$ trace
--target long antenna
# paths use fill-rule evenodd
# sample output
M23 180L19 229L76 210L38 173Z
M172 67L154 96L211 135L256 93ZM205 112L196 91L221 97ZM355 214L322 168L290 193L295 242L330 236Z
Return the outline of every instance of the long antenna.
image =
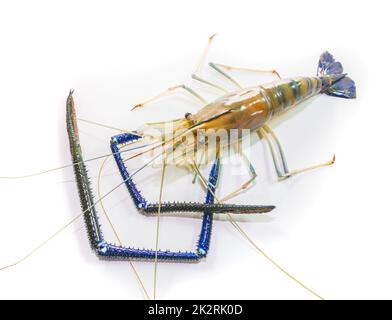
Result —
M68 164L42 171L29 174L25 175L15 176L0 176L0 179L21 179L33 177L41 175L59 170L74 166L74 165L78 165L82 163L82 161L71 163ZM151 146L157 143L158 142L154 142L154 143L149 144L130 148L121 150L115 153L110 153L103 155L91 158L88 159L83 161L84 163L99 160L112 155L115 154L119 154L124 153L143 148Z
M233 226L252 246L264 257L269 261L282 272L291 279L320 300L324 300L324 298L295 277L285 269L273 259L253 241L249 235L245 232L233 218L232 214L228 213L229 221ZM202 174L197 167L195 163L191 167L193 168L199 177L205 187L210 191L214 198L218 203L221 203L220 199L218 199L214 192L210 187L206 179Z
M100 201L100 205L105 217L106 217L111 228L120 246L124 246L117 231L104 205L103 201ZM136 268L131 259L129 259L130 266L138 281L142 289L145 296L146 296L147 300L150 300L150 297L144 284ZM109 156L104 159L104 160L101 165L99 170L97 187L98 197L101 198L101 181L103 169L107 161L110 157Z
M26 255L22 258L18 260L15 262L3 267L0 267L0 271L13 267L21 263L26 260L50 241L62 232L80 218L84 213L85 212L82 212L71 220L65 225L54 233L44 241L32 250Z
M10 264L3 267L0 267L0 271L16 266L30 257L36 252L40 249L46 244L58 235L77 220L87 212L93 208L108 196L129 180L133 178L136 174L152 163L156 159L162 154L159 154L153 158L148 162L138 169L126 179L125 179L110 190L97 200L90 206L83 211L78 215L71 220L65 225L59 229L32 250L22 258L13 263Z
M159 236L160 226L160 222L161 206L162 202L163 186L166 168L166 158L164 158L163 162L163 166L161 178L160 188L159 201L157 215L156 234L155 245L155 249L154 270L154 286L153 297L154 301L156 299L157 287L157 276L158 256Z

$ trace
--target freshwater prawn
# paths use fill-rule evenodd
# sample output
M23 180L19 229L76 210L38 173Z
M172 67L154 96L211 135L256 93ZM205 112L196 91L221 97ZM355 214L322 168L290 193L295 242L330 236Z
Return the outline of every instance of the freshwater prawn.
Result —
M137 104L134 109L140 108L169 92L179 89L183 90L202 102L205 106L194 114L186 113L184 118L149 124L142 129L122 133L111 138L110 143L112 154L122 177L122 182L95 200L85 163L102 157L84 160L78 129L75 103L72 90L69 94L66 104L66 122L73 167L84 219L91 248L102 259L141 260L164 261L199 261L207 256L210 246L213 217L217 214L226 214L235 228L265 256L282 271L305 288L315 294L272 260L250 239L233 219L232 214L254 214L267 213L274 209L275 205L256 204L238 205L225 202L246 190L255 181L257 174L253 166L245 155L241 154L249 169L251 177L238 188L219 200L216 195L221 168L222 154L224 147L235 146L249 133L255 132L267 142L278 180L284 180L301 173L318 168L329 166L335 162L335 156L328 162L290 171L280 142L269 123L297 107L307 100L319 94L325 94L336 97L351 99L356 97L355 82L344 73L341 63L335 60L330 53L324 51L319 60L317 76L282 79L276 70L263 70L244 68L215 63L208 63L211 67L237 87L236 91L230 92L218 85L202 78L195 72L191 77L198 82L224 91L224 95L209 103L193 89L185 85L173 87L141 104ZM121 242L113 244L106 241L98 218L97 205L110 194L125 185L136 207L143 215L157 215L157 233L156 248L142 249L124 246ZM201 228L198 242L194 251L158 250L159 218L161 214L173 212L198 212L202 214ZM204 203L179 201L162 202L162 189L166 168L171 159L175 165L189 167L206 189L206 198ZM162 160L161 192L157 203L147 200L134 182L134 176L159 158ZM225 71L233 69L271 73L280 79L270 83L244 88ZM200 170L201 160L199 150L202 158L212 144L216 147L213 151L214 157L209 177L204 177ZM143 166L130 173L125 163L139 157L154 154ZM219 136L219 146L215 146L216 135L211 139L211 133L223 132L228 134ZM45 242L27 256L13 265L23 261L42 246ZM133 148L133 143L148 142ZM152 129L161 134L150 135ZM208 45L201 59L205 58L208 49ZM124 158L127 152L131 152L130 157ZM236 136L227 133L236 131Z

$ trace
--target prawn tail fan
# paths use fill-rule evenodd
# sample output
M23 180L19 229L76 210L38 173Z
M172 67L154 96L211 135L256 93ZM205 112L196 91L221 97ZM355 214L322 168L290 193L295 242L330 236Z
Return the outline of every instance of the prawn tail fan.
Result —
M322 93L324 93L331 96L349 99L353 99L356 98L356 87L355 82L344 73L342 64L333 57L330 53L326 51L320 57L317 74L322 80Z

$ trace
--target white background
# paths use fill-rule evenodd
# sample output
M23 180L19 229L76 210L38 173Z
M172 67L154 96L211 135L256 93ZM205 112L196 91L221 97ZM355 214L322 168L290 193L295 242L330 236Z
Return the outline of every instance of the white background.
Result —
M285 149L291 169L327 160L336 152L337 160L335 166L299 176L285 182L277 182L265 143L257 140L252 147L252 160L259 175L255 186L233 201L237 203L275 204L277 208L267 216L242 218L240 224L258 245L287 270L326 299L392 298L391 208L390 193L392 158L390 148L392 106L390 102L390 12L389 1L311 1L241 1L0 1L0 44L1 176L26 174L70 163L65 124L65 101L69 89L75 89L76 108L79 117L130 130L148 121L168 120L199 109L197 102L179 93L138 111L129 111L132 105L168 87L185 81L209 99L220 93L191 82L189 76L210 35L219 32L207 60L250 67L275 68L284 76L314 75L320 53L325 50L332 52L357 84L358 100L347 100L321 96L309 103L305 109L275 129ZM89 249L83 221L79 220L27 260L15 267L0 272L0 298L109 298L142 299L143 295L127 262L100 262ZM310 299L314 297L258 254L227 221L222 218L215 223L211 249L207 259L198 264L158 264L157 298ZM0 181L0 267L19 259L81 212L71 168L31 179ZM104 202L126 244L153 247L154 241L155 219L139 216L123 187ZM160 241L162 248L191 249L196 241L200 219L163 217ZM164 199L203 201L203 191L184 170L171 169L164 192ZM109 140L117 131L79 123L85 158L109 153ZM224 195L247 176L230 176L231 168L225 167L219 195ZM151 295L153 284L153 263L137 262L136 267ZM157 199L160 174L158 169L141 187L148 198ZM244 86L269 81L271 76L232 73ZM103 186L106 191L120 180L111 163L105 170ZM202 72L204 76L232 88L207 67ZM100 162L89 163L94 186ZM114 238L106 226L107 239Z

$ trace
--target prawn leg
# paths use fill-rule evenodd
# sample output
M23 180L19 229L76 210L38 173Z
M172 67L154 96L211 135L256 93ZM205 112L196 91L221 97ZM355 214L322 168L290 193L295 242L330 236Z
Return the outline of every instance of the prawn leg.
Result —
M326 162L302 168L301 169L289 170L284 152L280 142L278 138L272 129L267 125L263 125L258 131L259 135L266 140L269 149L272 157L276 173L280 181L284 180L295 175L316 169L332 165L335 161L335 154L332 159ZM270 135L276 146L277 146L278 160L272 143L268 135ZM279 167L279 160L280 161L282 165L282 171Z
M223 87L216 84L205 79L201 77L196 74L193 73L191 76L193 80L199 81L199 82L208 86L210 86L224 92L225 93L229 93L229 91Z
M172 93L181 89L188 93L204 104L207 104L207 101L199 94L189 87L183 84L175 86L171 87L170 87L162 92L151 98L150 98L143 102L136 105L132 108L132 110L143 107L147 104L156 101L170 93Z
M217 66L220 70L224 69L229 70L234 70L250 72L265 73L270 73L274 75L279 79L282 79L280 75L277 70L273 69L265 69L255 68L241 67L228 65L224 64L216 63L210 63L211 67L212 65L216 68Z
M220 199L221 202L224 202L234 197L248 189L252 184L252 182L256 179L257 175L256 171L250 161L242 151L237 147L237 150L245 162L247 163L249 172L250 173L250 177L247 181L242 184L235 190L231 192L227 195Z
M209 64L210 68L211 67L216 71L226 78L227 79L237 87L237 88L242 89L242 86L229 75L224 71L222 69L219 65L211 62Z
M271 73L275 75L280 79L281 79L280 74L274 69L269 70L265 69L248 68L244 67L238 67L222 64L210 62L209 65L212 68L223 76L233 84L239 89L242 89L242 86L227 73L222 69L231 70L236 70L254 72L267 73Z
M188 86L184 84L174 86L167 89L151 98L148 99L142 103L136 104L132 109L132 110L143 107L147 104L156 101L166 95L175 91L182 89L186 92L195 97L201 102L205 105L209 102L203 98L203 97ZM208 85L218 89L226 93L229 91L224 88L206 80L197 75L201 68L207 54L209 50L212 40L216 34L214 34L209 38L208 43L199 59L199 61L195 70L191 75L192 79L196 80L206 85Z
M209 65L211 67L232 83L241 90L242 86L222 69L231 70L237 70L251 72L267 73L271 73L275 75L281 80L281 75L274 69L264 69L241 67L237 67L224 64L210 62ZM192 78L203 83L211 86L223 91L227 93L227 90L224 88L208 81L200 77L198 74L201 69L210 48L212 41L216 34L213 34L209 39L206 47L203 53L195 70L192 75Z
M227 93L228 91L224 88L220 86L206 80L202 78L198 75L203 65L208 53L213 39L216 35L217 34L213 34L208 40L207 46L205 48L202 55L199 60L199 61L195 70L192 74L192 78L205 84L214 87ZM209 65L219 73L222 75L231 82L235 84L238 88L242 87L233 79L216 65L213 63L209 63Z

